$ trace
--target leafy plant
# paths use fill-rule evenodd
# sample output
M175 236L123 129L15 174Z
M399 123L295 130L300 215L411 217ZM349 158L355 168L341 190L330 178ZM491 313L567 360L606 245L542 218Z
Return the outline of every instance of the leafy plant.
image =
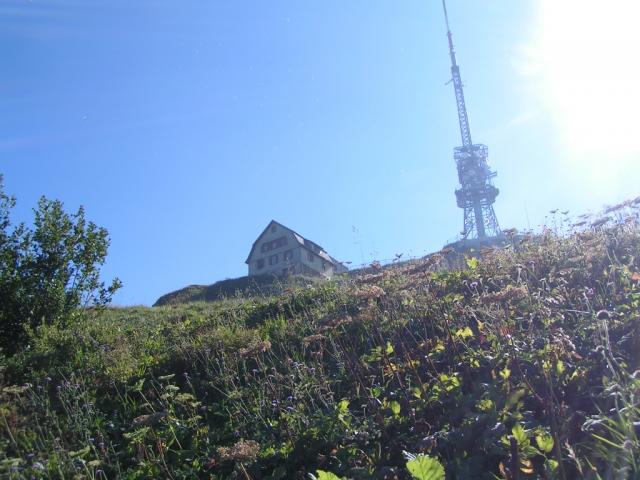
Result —
M344 480L340 477L339 477L333 473L321 470L317 470L316 475L314 475L310 473L309 476L312 480Z
M26 329L33 329L40 325L66 321L82 307L107 305L121 284L116 278L108 287L100 279L100 266L104 263L109 243L107 231L86 220L84 210L81 206L75 214L66 214L60 201L41 198L38 203L32 229L22 223L12 228L10 218L10 211L15 205L15 199L4 193L2 181L0 176L0 298L0 346L10 353L15 351L24 342Z
M445 476L444 466L436 459L423 454L415 455L405 452L405 456L407 457L406 467L414 480L444 480Z

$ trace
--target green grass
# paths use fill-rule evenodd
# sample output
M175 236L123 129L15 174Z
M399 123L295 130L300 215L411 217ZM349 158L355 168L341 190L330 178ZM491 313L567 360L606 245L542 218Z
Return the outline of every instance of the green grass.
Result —
M484 252L481 261L469 258L464 269L443 269L452 263L445 252L423 260L307 286L288 287L278 294L149 308L137 307L85 312L66 327L42 327L32 335L29 348L10 358L0 358L0 478L182 478L301 479L334 474L339 478L408 478L439 473L442 464L448 478L639 478L640 307L640 231L635 203L609 213L616 217L606 224L570 232L562 226L532 237L515 237L507 247Z
M187 303L208 302L236 298L262 297L282 294L286 290L290 288L316 284L322 280L318 277L311 277L299 275L285 276L265 275L256 276L222 280L210 285L191 285L173 292L163 295L155 302L154 306L178 305Z

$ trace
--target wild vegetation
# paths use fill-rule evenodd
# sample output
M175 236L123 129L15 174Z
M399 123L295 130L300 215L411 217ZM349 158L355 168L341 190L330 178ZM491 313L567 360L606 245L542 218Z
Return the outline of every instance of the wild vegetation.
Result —
M34 212L33 228L24 224L12 225L10 214L16 203L15 198L4 193L2 174L0 176L0 347L8 352L15 352L24 342L30 330L44 323L64 324L80 312L81 307L106 305L121 284L117 278L107 287L100 279L100 267L106 258L109 242L106 230L86 220L82 206L75 214L68 214L60 201L41 198Z
M163 295L154 303L153 307L188 303L209 302L235 297L270 296L281 295L285 289L297 286L303 286L320 282L321 278L298 275L290 275L285 278L275 275L261 275L259 276L246 276L233 279L222 280L210 285L191 285Z
M461 269L444 269L449 253L445 251L415 262L313 285L292 287L278 295L148 308L88 309L66 322L46 322L29 332L27 346L1 359L0 416L0 475L6 478L88 478L330 479L555 478L640 478L640 250L639 199L613 208L602 219L584 219L570 227L568 218L558 215L555 227L532 236L513 236L505 248L483 250L481 258L467 256Z

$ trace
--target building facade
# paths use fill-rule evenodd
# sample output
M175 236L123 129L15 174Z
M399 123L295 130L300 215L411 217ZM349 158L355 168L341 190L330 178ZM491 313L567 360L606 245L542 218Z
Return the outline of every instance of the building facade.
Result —
M317 275L329 277L336 273L346 272L347 268L328 254L324 249L317 244L303 237L287 227L277 222L272 220L253 244L249 255L245 263L247 263L249 276L269 274L274 275L289 275L293 274L310 275Z

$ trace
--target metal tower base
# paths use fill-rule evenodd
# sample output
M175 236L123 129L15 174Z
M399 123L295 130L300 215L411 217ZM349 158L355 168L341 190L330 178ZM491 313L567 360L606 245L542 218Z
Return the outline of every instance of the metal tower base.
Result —
M454 149L454 157L457 167L459 180L461 187L456 190L457 205L464 210L463 230L462 234L463 238L477 238L498 237L501 233L493 206L499 190L492 184L492 180L497 174L490 170L487 160L488 154L488 146L481 144L473 144L468 146L462 146Z

